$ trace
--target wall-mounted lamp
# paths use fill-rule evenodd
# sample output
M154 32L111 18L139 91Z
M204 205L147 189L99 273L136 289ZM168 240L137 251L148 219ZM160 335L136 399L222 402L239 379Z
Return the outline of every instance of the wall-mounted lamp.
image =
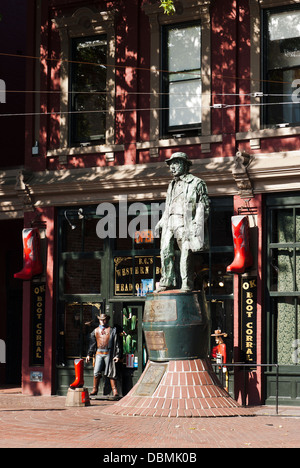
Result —
M78 213L78 217L79 219L83 219L84 218L83 209L81 208L79 208Z
M71 223L67 216L67 211L65 211L64 214L65 218L67 221L72 230L76 229L76 226Z

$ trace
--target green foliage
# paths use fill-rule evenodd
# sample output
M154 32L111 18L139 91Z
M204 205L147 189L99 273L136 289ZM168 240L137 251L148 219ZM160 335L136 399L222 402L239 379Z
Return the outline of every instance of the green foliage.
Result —
M163 8L164 8L164 13L168 15L174 14L176 10L174 5L173 0L161 0L161 4L160 7Z

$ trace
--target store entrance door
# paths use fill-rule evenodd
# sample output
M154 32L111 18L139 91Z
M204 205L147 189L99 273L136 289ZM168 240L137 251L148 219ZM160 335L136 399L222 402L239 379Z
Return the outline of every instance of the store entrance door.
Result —
M122 381L122 385L123 395L127 394L130 390L137 382L141 375L145 367L147 360L147 355L142 328L142 324L144 305L144 301L137 302L125 301L117 302L112 303L114 324L120 324L123 330L123 334L122 338L123 344Z

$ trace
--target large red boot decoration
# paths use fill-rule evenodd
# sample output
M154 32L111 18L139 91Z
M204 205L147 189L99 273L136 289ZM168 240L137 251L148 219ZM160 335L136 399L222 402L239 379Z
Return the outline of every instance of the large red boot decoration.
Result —
M84 360L82 359L75 359L74 363L75 369L75 380L70 386L70 388L74 389L77 388L82 388L84 384Z
M22 230L23 246L23 269L19 272L14 274L14 278L25 280L30 280L34 276L43 274L43 264L41 260L40 247L40 236L38 228L27 228Z
M247 216L240 215L238 216L234 216L231 218L232 224L232 230L234 246L234 252L235 256L233 261L227 268L227 272L232 273L244 273L246 269L252 266L253 262L253 258L250 250L249 229L249 222Z

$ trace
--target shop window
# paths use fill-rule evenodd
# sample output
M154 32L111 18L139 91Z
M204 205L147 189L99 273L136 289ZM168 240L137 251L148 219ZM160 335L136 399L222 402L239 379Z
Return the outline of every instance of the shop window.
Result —
M300 296L300 247L299 243L300 235L300 210L299 205L287 206L287 202L282 199L278 201L279 207L270 208L268 212L269 232L268 252L269 256L268 267L268 282L270 302L270 307L268 321L269 325L270 343L270 356L269 361L284 365L291 365L298 364L298 358L295 360L295 351L297 355L300 336L299 306Z
M230 362L233 357L233 275L226 273L226 267L232 262L233 256L233 243L231 229L231 217L233 212L232 199L228 198L213 198L211 201L211 211L209 219L209 248L204 252L195 255L195 289L199 289L203 287L210 308L211 324L211 330L220 329L228 334L225 340L227 351L227 361ZM215 340L213 336L211 339L211 350L215 345Z
M271 223L272 227L270 249L269 248L270 258L270 290L273 291L291 293L299 291L300 271L300 247L297 243L300 235L300 214L299 209L291 208L281 209L271 211Z
M84 211L74 210L66 210L62 219L62 223L61 230L62 234L61 239L63 252L88 252L103 251L103 240L97 236L96 227L99 218L86 215Z
M138 366L138 308L131 306L127 306L122 309L123 325L123 354L126 360L124 363L127 368L137 368Z
M101 287L101 259L79 258L67 258L64 263L64 294L99 294Z
M65 317L64 332L66 336L64 351L65 355L64 358L68 359L82 357L86 356L89 346L90 334L97 325L98 323L96 315L99 315L101 308L101 303L85 303L75 302L73 303L66 303L65 308Z
M198 134L201 129L202 112L201 105L202 86L201 75L201 27L200 23L191 24L164 26L162 35L163 41L163 70L165 71L162 76L162 98L163 120L163 134L186 132Z
M300 125L300 95L299 91L300 77L300 7L292 7L284 10L274 9L264 11L264 21L263 25L264 31L264 92L265 96L263 109L264 123L266 127L283 125L285 126Z
M152 255L150 256L145 255L141 256L122 256L114 257L114 294L117 296L144 296L149 292L153 292L156 287L156 283L159 282L161 274L161 264L159 256Z
M272 306L272 319L273 327L272 331L273 337L273 351L274 357L277 363L283 365L294 365L300 363L299 355L300 339L300 302L299 298L291 297L280 297L278 298L272 298L271 304Z
M83 38L76 38L72 39L72 47L70 81L69 79L71 97L70 104L71 117L70 122L70 142L71 146L77 146L87 144L98 144L105 141L106 123L106 113L107 51L107 40L106 35Z

